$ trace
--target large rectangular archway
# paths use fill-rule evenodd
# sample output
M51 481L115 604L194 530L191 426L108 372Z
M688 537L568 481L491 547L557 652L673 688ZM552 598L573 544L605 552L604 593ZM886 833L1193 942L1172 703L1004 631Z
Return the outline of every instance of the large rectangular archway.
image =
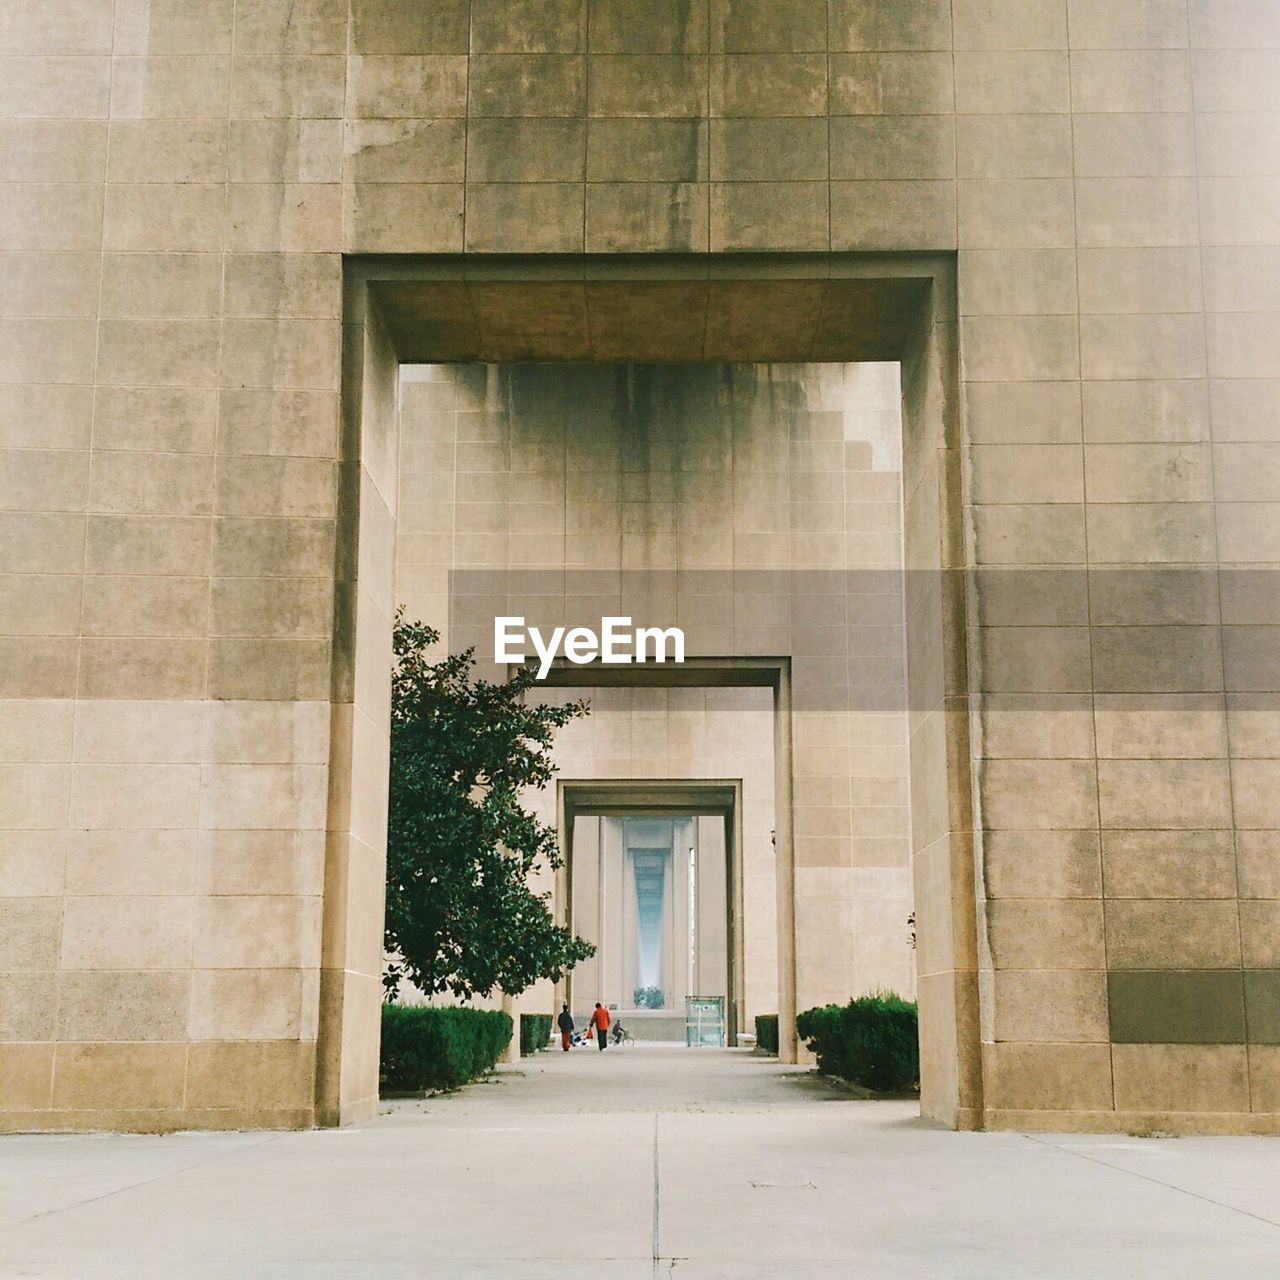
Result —
M937 572L959 565L960 474L956 447L954 279L950 255L765 255L722 258L350 259L346 284L342 479L343 509L335 645L334 714L318 1089L319 1115L329 1124L368 1114L376 1099L381 877L388 739L385 696L395 595L391 559L397 507L397 369L408 361L618 362L643 360L670 363L896 360L902 362L905 563L910 572L906 600L913 870L918 926L924 1111L950 1124L973 1125L980 1117L974 902L967 768L963 587L957 576ZM795 920L797 1000L826 989L819 926L802 915ZM786 653L796 690L821 698L820 671L800 650ZM804 769L795 767L795 724L787 734L788 786L797 807L811 803ZM801 868L806 904L823 903L822 868ZM821 752L821 741L804 739L801 752ZM732 652L696 655L733 664Z

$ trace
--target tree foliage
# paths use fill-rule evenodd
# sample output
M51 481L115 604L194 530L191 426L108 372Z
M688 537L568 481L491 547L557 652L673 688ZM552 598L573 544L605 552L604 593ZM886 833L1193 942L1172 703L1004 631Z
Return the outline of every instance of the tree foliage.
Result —
M495 683L472 678L473 649L432 662L427 655L440 633L398 614L395 621L385 946L394 959L382 980L391 999L406 976L427 993L450 991L456 996L487 995L497 989L516 995L541 978L556 980L595 949L553 920L546 893L537 894L528 881L536 871L561 866L556 832L520 804L524 788L543 788L555 774L550 752L556 730L588 711L585 702L551 706L523 700L535 677L523 668L510 681Z

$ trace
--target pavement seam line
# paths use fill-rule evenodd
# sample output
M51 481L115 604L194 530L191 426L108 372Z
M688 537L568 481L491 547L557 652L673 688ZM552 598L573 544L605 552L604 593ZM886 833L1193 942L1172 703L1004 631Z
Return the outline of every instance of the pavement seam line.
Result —
M660 1112L654 1112L653 1161L653 1202L651 1247L653 1280L658 1280L660 1267L659 1242L659 1130Z
M1022 1134L1024 1138L1048 1149L1061 1152L1125 1175L1171 1190L1202 1202L1252 1219L1280 1230L1280 1221L1262 1216L1248 1210L1209 1197L1140 1172L1115 1165L1107 1161L1072 1148L1060 1146L1031 1134Z
M218 1162L250 1150L255 1151L285 1137L293 1136L294 1130L271 1135L260 1141L250 1143L231 1151L225 1151L209 1158L138 1181L61 1207L45 1210L0 1229L5 1233L13 1231L37 1221L81 1208L139 1188L148 1186Z

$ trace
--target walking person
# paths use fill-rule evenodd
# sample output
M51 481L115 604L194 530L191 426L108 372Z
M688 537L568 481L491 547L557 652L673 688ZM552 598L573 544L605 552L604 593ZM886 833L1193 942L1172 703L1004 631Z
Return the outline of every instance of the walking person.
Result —
M563 1051L568 1052L571 1048L574 1023L567 1002L562 1005L562 1009L557 1020L557 1025L560 1032Z
M603 1052L607 1046L609 1037L610 1016L608 1010L601 1003L597 1002L589 1026L594 1029L599 1049Z

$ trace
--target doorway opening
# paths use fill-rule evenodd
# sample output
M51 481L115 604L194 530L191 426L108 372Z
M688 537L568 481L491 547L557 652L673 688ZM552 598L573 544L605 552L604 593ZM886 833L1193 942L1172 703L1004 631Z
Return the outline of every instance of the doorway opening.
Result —
M599 1000L618 1013L636 1040L688 1042L690 1000L717 1002L721 1013L716 1041L735 1044L741 1003L741 880L738 823L740 783L620 782L584 783L560 782L564 865L563 922L598 947L595 955L568 975L561 989L576 1018Z

